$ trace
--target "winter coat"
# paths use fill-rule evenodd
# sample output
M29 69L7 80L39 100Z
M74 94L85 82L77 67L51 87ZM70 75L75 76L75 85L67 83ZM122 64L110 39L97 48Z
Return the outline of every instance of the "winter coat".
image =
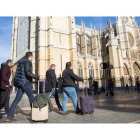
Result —
M2 89L6 89L6 85L9 85L9 81L11 74L11 69L10 68L7 64L3 63L1 64L0 77L0 88Z
M48 71L47 69L46 76L46 80L45 84L46 92L48 92L52 91L52 88L56 88L56 81L57 83L56 79L55 70L51 69L49 69Z
M35 108L39 108L40 109L44 107L48 104L50 108L50 111L53 111L53 106L49 96L45 93L41 94L40 94L35 97L33 101L33 107Z
M62 85L64 87L75 87L75 81L82 81L83 83L83 78L81 78L74 74L72 69L68 68L67 68L63 71L62 76L62 80L63 78Z
M19 61L19 64L16 71L14 79L14 85L18 87L26 85L32 84L32 78L35 79L39 80L39 76L34 75L32 72L32 62L28 60L30 59L23 58Z

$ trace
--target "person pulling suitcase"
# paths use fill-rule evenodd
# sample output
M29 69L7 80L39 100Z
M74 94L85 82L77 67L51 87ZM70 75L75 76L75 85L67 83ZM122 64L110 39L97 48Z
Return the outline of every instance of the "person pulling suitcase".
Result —
M85 83L88 81L84 80L82 79L84 78L81 78L74 74L72 68L71 70L72 66L71 62L67 62L66 65L66 69L63 71L62 76L63 81L62 84L63 95L62 108L63 109L62 114L65 115L70 114L67 110L67 104L69 97L71 98L74 106L74 108L76 112L76 114L82 113L81 112L81 111L78 106L77 101L78 103L77 96L75 88L75 81L81 81Z
M33 56L32 52L27 52L26 55L26 57L21 59L19 62L19 66L17 68L14 79L14 85L19 88L18 89L16 96L8 112L8 114L5 120L7 122L17 121L16 119L12 117L13 115L13 113L17 105L20 101L24 93L24 91L27 95L29 99L30 105L32 108L32 104L34 97L32 87L32 78L35 79L40 80L44 80L44 79L39 77L39 76L33 74L32 71L32 64Z

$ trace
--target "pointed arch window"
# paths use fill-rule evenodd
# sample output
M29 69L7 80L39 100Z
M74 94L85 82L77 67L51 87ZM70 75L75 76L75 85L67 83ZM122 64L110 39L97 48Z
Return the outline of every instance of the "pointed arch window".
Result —
M125 63L123 67L124 75L129 75L129 72L128 67Z
M82 54L81 42L81 38L80 35L76 34L76 39L77 51L78 52L81 54Z
M128 32L129 45L130 47L134 46L134 38L132 34Z
M92 48L91 37L87 36L86 38L87 44L87 53L92 55Z
M91 75L92 79L94 76L94 72L93 65L90 61L88 65L89 73L89 78Z
M82 66L81 62L78 61L77 64L78 76L82 78L83 77L83 73Z

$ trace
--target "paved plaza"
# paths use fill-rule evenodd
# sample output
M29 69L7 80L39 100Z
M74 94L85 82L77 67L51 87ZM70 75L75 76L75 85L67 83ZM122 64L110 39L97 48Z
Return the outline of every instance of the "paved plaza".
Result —
M119 91L115 91L115 96L105 96L105 93L101 93L100 95L93 95L93 102L95 110L93 115L88 114L84 116L75 114L74 108L71 100L69 98L69 101L67 105L67 110L71 112L70 113L69 115L63 115L59 113L53 97L51 99L53 103L54 107L55 110L49 114L49 118L48 123L140 123L140 93L130 91L129 93L126 93L122 90L117 90ZM19 121L15 122L11 122L14 123L31 123L31 119L29 113L30 113L30 109L28 99L26 95L25 93L22 99L18 105L15 111L16 115L15 118ZM10 105L11 103L15 97L16 93L12 93L11 96L10 101ZM0 119L0 123L5 123L5 117L1 117ZM60 101L62 104L62 98L63 98L62 94L59 94ZM78 93L78 97L82 96L82 93ZM34 122L37 123L44 123L42 122Z

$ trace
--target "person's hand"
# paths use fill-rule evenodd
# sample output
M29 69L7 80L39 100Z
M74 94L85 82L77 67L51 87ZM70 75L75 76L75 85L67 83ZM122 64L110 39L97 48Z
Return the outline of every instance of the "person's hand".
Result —
M6 85L6 87L9 87L9 85Z
M75 84L77 84L77 81L75 81Z
M42 77L40 77L39 80L43 81L45 79Z
M56 90L54 89L56 88L52 88L52 91Z
M86 84L88 82L85 80L82 82Z

